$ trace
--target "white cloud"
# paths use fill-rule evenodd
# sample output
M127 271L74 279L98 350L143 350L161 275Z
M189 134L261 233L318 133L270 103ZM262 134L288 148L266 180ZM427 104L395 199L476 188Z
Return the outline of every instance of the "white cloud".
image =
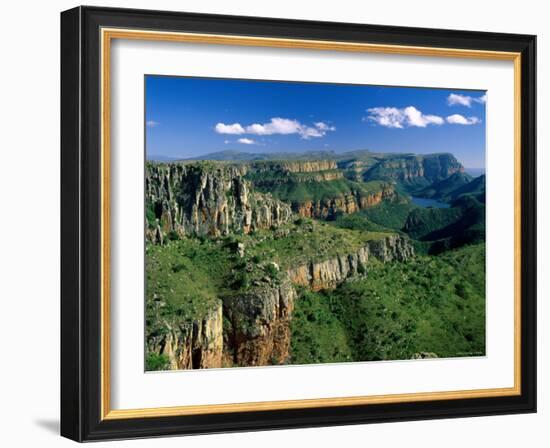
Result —
M443 118L435 115L425 115L420 111L412 106L404 108L404 112L407 118L409 126L421 127L425 127L430 124L440 125L444 123Z
M231 142L228 140L224 140L224 144L228 144Z
M403 128L403 124L405 120L405 117L402 109L391 107L377 107L373 108L370 108L366 111L369 112L369 116L363 118L364 121L372 121L382 126L393 128Z
M243 127L238 123L231 124L217 123L215 127L215 130L217 133L224 134L239 135L245 133L245 131Z
M451 106L458 105L467 107L471 107L473 103L478 103L482 104L486 102L486 94L479 97L474 97L466 95L457 94L451 93L447 98L447 103Z
M323 122L318 122L311 126L305 125L294 119L275 117L268 122L262 124L258 123L254 123L250 125L244 126L238 123L230 124L218 123L215 128L216 132L226 134L239 134L262 135L260 136L277 134L284 135L297 134L304 139L309 139L313 137L323 137L327 132L336 130L335 126L330 126Z
M246 127L247 133L258 135L264 135L281 134L286 135L290 134L299 133L300 129L302 125L298 121L284 118L276 117L278 118L272 118L269 123L260 124L256 123Z
M445 122L443 118L435 115L426 115L412 105L405 108L383 107L370 108L366 111L370 114L362 119L365 121L370 121L385 127L401 129L405 127L426 127L431 124L436 125L441 125Z
M473 116L469 117L465 117L459 114L455 114L448 116L446 119L447 123L453 124L466 125L472 125L480 123L482 121L478 118Z
M146 126L149 127L156 127L159 123L153 120L149 120L147 121L146 122Z
M237 140L239 143L244 144L251 145L256 144L256 141L253 140L248 138L241 138Z
M322 131L334 131L337 129L333 126L327 125L326 123L322 122L318 122L314 123L314 124L316 128Z

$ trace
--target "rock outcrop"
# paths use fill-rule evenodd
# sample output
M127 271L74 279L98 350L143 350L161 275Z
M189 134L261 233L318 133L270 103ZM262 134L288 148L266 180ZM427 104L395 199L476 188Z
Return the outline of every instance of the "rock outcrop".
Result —
M316 291L332 288L352 277L366 274L370 256L384 262L406 260L414 255L414 249L409 240L398 235L390 235L368 242L355 253L339 255L322 261L313 261L278 273L277 277L256 284L221 298L202 318L191 321L184 319L180 322L174 317L170 321L159 319L161 330L147 337L148 352L167 356L170 369L218 368L225 366L255 366L284 364L288 358L291 340L290 324L297 296L295 286L301 286Z
M310 201L296 202L292 203L292 209L298 214L303 217L322 219L333 219L339 214L349 214L378 204L385 200L392 200L397 196L393 185L388 183L383 185L379 191L367 194L362 192L355 191L345 195L316 201Z
M296 297L296 291L286 278L278 285L267 285L254 287L247 291L224 299L224 312L232 327L228 333L226 350L230 352L234 365L252 366L276 364L283 364L289 355L290 339L290 321Z
M420 180L429 183L436 182L445 179L458 172L464 172L464 168L452 154L443 153L441 154L417 155L403 155L392 157L387 157L383 159L364 173L364 180L379 179L390 179L402 182L412 182Z
M306 183L330 182L331 181L344 179L344 173L338 169L336 162L332 160L315 160L305 161L269 161L255 162L239 165L246 168L247 172L247 178L251 180L254 186L264 191L269 191L282 185L288 184L295 185Z
M274 198L270 195L251 191L250 183L243 178L246 173L246 166L219 164L209 162L196 163L148 164L146 168L145 190L148 219L148 240L160 242L168 235L175 235L181 237L188 235L216 237L236 232L248 233L257 229L276 227L290 220L292 213L290 206Z
M254 162L250 163L249 168L251 172L268 172L305 173L313 173L337 169L337 163L333 160L302 160L290 161L276 161Z
M414 255L414 249L409 240L398 235L390 235L384 238L370 241L355 253L342 255L322 261L314 261L292 268L287 271L290 280L297 285L307 287L315 291L333 288L346 279L366 272L368 261L371 256L383 262L394 261L405 261Z
M191 321L185 320L179 322L175 319L163 322L164 330L161 334L147 339L149 353L158 353L167 357L170 369L184 369L217 368L222 366L223 342L223 324L222 303L218 300L218 304L201 319Z

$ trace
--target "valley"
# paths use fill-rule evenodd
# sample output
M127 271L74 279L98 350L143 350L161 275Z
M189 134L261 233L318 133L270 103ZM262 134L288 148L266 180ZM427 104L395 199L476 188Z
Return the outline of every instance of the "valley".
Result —
M452 154L379 153L368 151L252 154L227 151L207 155L199 159L165 162L147 161L145 174L146 306L146 370L167 370L468 356L485 354L485 176L471 177Z

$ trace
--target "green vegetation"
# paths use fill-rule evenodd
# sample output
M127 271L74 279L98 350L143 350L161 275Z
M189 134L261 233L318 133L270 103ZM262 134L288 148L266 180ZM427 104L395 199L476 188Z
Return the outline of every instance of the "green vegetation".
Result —
M481 175L465 185L456 189L449 194L448 199L453 201L468 195L472 196L481 203L485 203L485 187L486 179L485 175Z
M241 238L250 249L251 254L261 259L274 261L284 268L301 265L309 261L322 260L327 259L339 254L347 254L356 252L369 241L386 237L389 233L344 229L319 221L301 218L294 223L282 227L275 232L269 231L259 231L253 236Z
M329 223L335 226L346 229L355 230L359 230L375 232L394 232L394 230L380 225L373 222L368 219L363 213L359 212L360 213L346 214L339 214L334 221L329 221Z
M292 204L299 204L310 201L315 202L340 198L351 195L358 196L369 196L380 192L387 184L381 181L357 182L343 178L331 180L308 180L320 173L282 173L278 176L277 173L262 173L264 172L253 175L246 176L260 192L270 193L273 197ZM339 170L329 170L322 173L324 175Z
M291 354L291 362L295 364L305 364L329 362L337 362L354 361L353 349L348 342L348 335L344 324L332 310L330 298L321 294L303 290L297 302L291 326L292 341Z
M447 252L439 256L420 256L406 263L370 263L366 278L343 284L335 290L317 293L307 292L297 300L294 318L292 322L292 363L359 361L397 359L410 359L417 353L428 352L443 358L485 354L485 248L484 243Z
M147 204L146 211L146 219L149 227L155 228L156 224L156 217L155 213L151 204Z
M152 353L148 353L146 357L146 371L156 371L167 370L169 367L169 360L167 356L163 354Z
M452 248L458 247L468 244L483 242L485 238L485 206L471 195L464 195L452 203L452 208L424 209L420 208L411 211L403 228L406 233L424 243L418 246L422 251L436 254Z
M312 260L329 258L335 255L355 252L369 240L385 237L387 233L340 229L325 223L307 219L301 219L275 230L265 230L246 235L232 235L216 240L205 238L167 239L164 245L146 244L146 325L148 338L160 337L166 330L164 321L193 322L202 319L226 297L244 292L253 286L268 282L276 285L280 280L280 270L299 265ZM239 256L239 246L245 254Z
M411 202L411 201L400 195L397 200L389 201L384 201L377 205L363 210L359 213L370 221L383 227L395 230L401 230L405 223L410 212L418 207Z
M190 324L195 321L202 319L210 311L219 305L218 295L220 290L225 288L231 273L231 255L228 251L220 250L218 246L210 241L201 241L197 239L171 241L162 246L147 243L146 250L146 322L147 341L161 337L167 332L166 322L186 322ZM151 360L151 363L159 361Z
M412 238L421 240L424 239L430 239L429 235L458 221L463 215L463 210L457 207L451 208L416 208L410 212L403 228Z
M453 196L453 192L458 189L463 187L472 181L472 177L465 173L461 172L457 172L449 177L433 184L415 194L421 197L448 200L459 196Z
M314 202L329 198L341 197L347 194L351 194L352 188L349 183L350 181L342 179L320 182L289 182L274 186L268 189L264 188L259 189L270 192L275 198L292 203L302 203L308 201Z
M163 308L171 307L176 314L193 316L199 318L211 308L212 301L217 300L217 291L225 286L225 280L230 273L231 257L229 251L219 250L219 246L209 241L202 242L196 239L174 240L163 246L157 245L147 245L146 249L147 261L146 266L148 299L164 302Z
M160 164L148 164L148 193L146 205L146 366L147 370L164 370L180 362L161 353L169 335L171 344L190 344L186 349L193 366L212 337L203 326L223 339L223 359L215 362L225 366L289 362L295 364L402 359L424 356L453 357L485 354L485 177L472 178L460 172L461 166L451 154L415 155L357 151L344 154L324 153L329 163L312 160L296 155L276 161L261 156L244 166L247 155L229 152L212 155L228 161L186 161L163 165L164 173L153 170ZM409 243L395 238L386 244L372 244L368 262L355 254L369 242L397 234L410 239L417 252L412 259ZM450 208L424 208L411 202L410 192L449 203ZM317 292L290 284L290 276L297 283L318 288L337 287ZM406 255L383 264L378 259L391 259L392 250ZM296 275L289 276L287 269L302 266ZM301 165L289 165L289 160L313 162ZM321 207L308 207L307 202L324 202ZM307 271L310 262L331 261L319 264ZM240 362L238 356L247 356L254 361ZM291 330L289 359L288 354L288 324ZM362 210L346 215L359 203ZM196 337L201 338L202 348L197 348ZM317 220L298 215L317 215Z

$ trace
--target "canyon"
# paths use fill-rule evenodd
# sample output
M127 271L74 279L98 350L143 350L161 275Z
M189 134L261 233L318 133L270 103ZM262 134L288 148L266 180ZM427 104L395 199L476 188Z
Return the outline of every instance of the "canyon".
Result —
M304 287L313 291L334 288L345 281L359 276L366 277L369 259L384 263L395 261L405 261L414 256L414 248L407 239L395 234L380 239L371 241L354 253L342 254L324 260L311 262L291 268L279 274L277 281L270 280L252 286L246 290L223 296L216 300L202 318L193 320L172 318L162 320L161 325L164 329L160 336L148 338L148 351L166 356L171 369L215 368L233 366L256 366L287 363L290 356L291 332L290 328L295 301L300 299L296 288ZM224 328L222 323L225 319L228 325Z
M146 347L149 370L169 370L293 364L293 329L295 312L307 292L314 294L340 289L343 285L369 281L370 271L386 264L405 263L415 259L419 245L408 236L407 232L423 237L439 231L428 226L435 221L454 224L460 216L467 226L479 225L465 211L472 209L482 218L477 202L484 193L484 180L471 181L458 161L450 154L419 155L360 152L332 158L309 160L204 160L146 164L145 178L147 277L146 309ZM381 217L398 209L408 210L410 202L403 191L440 191L450 183L457 189L444 194L464 203L462 213L412 210L402 229L372 223L361 214L375 208ZM343 216L362 217L368 228L339 220Z

